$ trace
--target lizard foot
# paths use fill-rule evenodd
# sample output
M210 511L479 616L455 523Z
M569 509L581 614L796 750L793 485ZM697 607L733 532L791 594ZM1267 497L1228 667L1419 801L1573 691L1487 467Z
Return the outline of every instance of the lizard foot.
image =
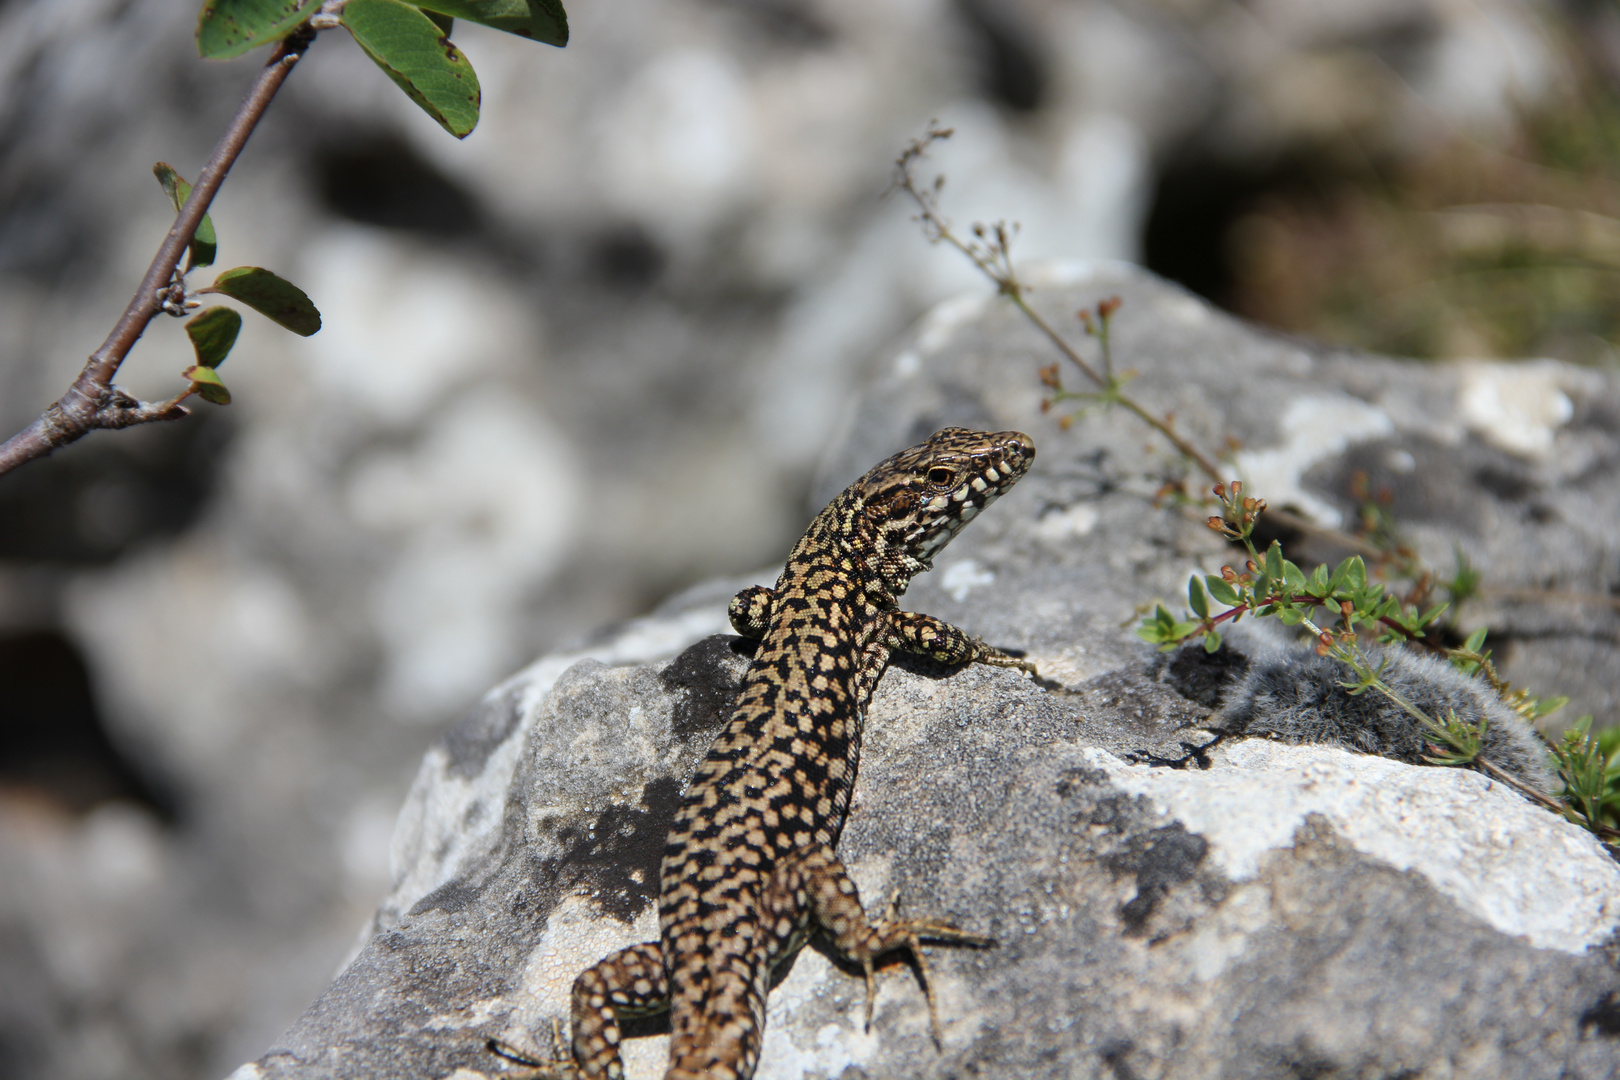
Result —
M551 1026L553 1049L553 1059L539 1059L503 1041L493 1038L487 1040L486 1047L490 1052L521 1067L521 1071L508 1071L504 1075L521 1077L525 1080L582 1080L581 1075L566 1047L558 1022L553 1018Z
M873 958L886 952L903 950L909 953L916 966L929 1009L933 1038L937 1048L943 1049L943 1036L931 984L930 969L921 945L925 940L936 943L977 948L993 947L996 943L994 939L964 931L952 923L937 919L900 919L900 896L896 893L883 917L871 926L871 931L876 945L861 958L867 985L866 1012L866 1029L870 1030L874 1004Z

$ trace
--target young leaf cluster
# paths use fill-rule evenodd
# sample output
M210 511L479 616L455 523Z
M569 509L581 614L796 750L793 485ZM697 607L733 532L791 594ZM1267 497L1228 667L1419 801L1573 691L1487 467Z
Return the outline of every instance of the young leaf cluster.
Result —
M1608 839L1620 839L1620 728L1610 728L1595 736L1589 734L1592 717L1588 715L1571 725L1552 746L1552 753L1566 785L1565 799L1570 817Z
M219 273L211 284L197 290L196 294L215 293L235 299L302 337L314 334L321 326L320 314L304 291L269 271L255 267L239 267ZM217 370L231 352L242 325L241 315L229 307L211 306L189 319L184 326L197 360L181 374L191 382L183 397L194 394L213 404L228 405L232 398ZM176 268L162 302L163 311L180 317L201 304L187 288L186 279L191 271L213 264L217 251L217 235L209 217L204 215L190 246L185 269ZM191 192L191 186L170 166L159 161L152 170L178 212Z
M282 39L307 22L319 30L343 26L369 58L419 107L454 136L464 139L477 125L482 100L478 78L467 58L449 40L454 19L458 18L559 47L568 43L567 13L557 0L410 0L300 0L207 0L200 13L196 34L199 53L206 58L227 59Z
M1338 618L1340 635L1367 628L1383 639L1423 641L1426 629L1446 610L1444 603L1421 612L1406 607L1379 582L1370 579L1362 556L1352 555L1332 569L1320 564L1308 574L1284 556L1279 542L1274 542L1263 554L1253 545L1253 533L1266 501L1243 495L1242 481L1216 484L1213 490L1224 514L1208 518L1208 527L1244 545L1249 555L1242 572L1226 565L1219 574L1189 580L1188 602L1193 618L1178 620L1162 606L1136 631L1140 637L1166 650L1203 635L1206 649L1212 652L1221 646L1219 626L1249 615L1277 618L1286 625L1311 627L1321 641L1325 632L1315 628L1322 611ZM1211 598L1226 608L1216 614L1210 606Z

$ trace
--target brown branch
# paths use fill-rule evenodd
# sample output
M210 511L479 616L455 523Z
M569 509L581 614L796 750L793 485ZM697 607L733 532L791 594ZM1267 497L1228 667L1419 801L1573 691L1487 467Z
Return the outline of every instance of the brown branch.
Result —
M306 23L278 45L258 75L204 167L128 306L67 392L32 423L0 446L0 475L78 439L93 430L121 428L149 422L178 420L189 413L180 403L191 391L164 402L140 402L112 385L117 371L148 325L162 310L181 258L225 178L282 83L315 37Z

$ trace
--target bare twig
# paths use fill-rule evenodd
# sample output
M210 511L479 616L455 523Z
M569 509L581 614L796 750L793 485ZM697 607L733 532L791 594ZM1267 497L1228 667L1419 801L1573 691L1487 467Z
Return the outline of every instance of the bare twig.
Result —
M112 385L119 367L151 321L165 309L179 262L226 176L282 83L314 39L314 31L305 25L281 42L264 65L208 160L130 302L102 345L93 353L70 389L38 418L0 446L0 475L97 430L121 428L150 422L178 420L189 413L181 404L191 390L164 402L141 402Z

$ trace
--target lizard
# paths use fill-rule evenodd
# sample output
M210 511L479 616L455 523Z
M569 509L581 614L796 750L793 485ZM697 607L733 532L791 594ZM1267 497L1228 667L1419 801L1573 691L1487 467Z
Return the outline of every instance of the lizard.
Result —
M983 663L1037 672L1033 664L985 644L933 616L898 609L897 598L964 526L1026 473L1036 455L1033 441L1019 431L981 432L951 426L879 463L826 506L793 548L774 588L751 586L735 595L727 613L736 632L759 641L733 712L690 782L673 820L662 859L658 896L660 939L620 950L578 975L571 993L572 1046L556 1046L556 1060L537 1060L492 1039L489 1049L533 1070L534 1080L622 1080L620 1021L669 1012L672 1038L666 1080L750 1080L759 1060L771 977L817 932L865 973L867 1027L872 1020L874 960L886 954L907 951L917 966L938 1045L940 1027L920 941L983 947L994 942L937 919L900 919L897 899L882 919L870 920L835 849L851 803L868 703L893 651L916 653L952 665Z

